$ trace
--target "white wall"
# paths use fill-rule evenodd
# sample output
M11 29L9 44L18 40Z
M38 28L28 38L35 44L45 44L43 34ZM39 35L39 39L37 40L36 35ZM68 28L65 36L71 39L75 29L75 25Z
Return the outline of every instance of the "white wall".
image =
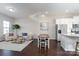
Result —
M36 34L47 33L48 33L51 39L56 39L56 26L55 28L56 24L56 20L52 18L44 17L36 19L39 20L35 22L36 26L35 24L36 30ZM48 31L41 31L40 28L40 23L42 22L48 22Z
M56 39L56 19L50 19L49 22L49 34L52 39Z
M51 18L42 18L38 19L39 20L35 23L36 25L36 30L37 28L36 32L37 34L44 33L48 33L51 39L56 39L56 29L55 25L56 27L55 23L56 25L55 19ZM48 22L48 32L44 31L41 31L40 28L40 23L43 22Z
M5 20L10 22L10 27L12 23L13 25L14 19L8 16L1 14L0 15L0 36L4 35L3 34L3 21Z
M36 33L35 28L34 21L33 21L29 19L16 19L15 22L15 24L19 24L21 27L21 29L20 29L18 34L21 35L23 33L33 34L35 31Z
M37 35L39 35L41 33L46 33L43 31L44 32L40 31L40 22L48 22L49 27L48 28L48 33L50 37L50 38L55 39L56 34L55 31L56 33L55 26L55 19L46 19L44 18L40 19L38 17L37 21L29 19L17 19L16 18L15 23L20 25L21 27L21 29L19 33L26 32L29 34L31 33Z

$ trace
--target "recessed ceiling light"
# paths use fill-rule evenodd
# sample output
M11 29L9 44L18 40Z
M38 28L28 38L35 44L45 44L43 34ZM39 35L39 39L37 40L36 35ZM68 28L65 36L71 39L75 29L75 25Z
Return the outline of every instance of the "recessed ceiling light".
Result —
M16 11L12 8L9 8L9 11L14 12Z

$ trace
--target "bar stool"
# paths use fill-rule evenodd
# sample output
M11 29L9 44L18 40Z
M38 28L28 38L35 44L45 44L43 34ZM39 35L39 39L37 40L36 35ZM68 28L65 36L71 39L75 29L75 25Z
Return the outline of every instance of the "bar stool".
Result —
M40 34L38 37L38 46L39 48L43 47L47 48L45 47L49 48L49 43L48 36L49 38L48 34Z
M79 42L76 42L75 54L78 55L79 55Z

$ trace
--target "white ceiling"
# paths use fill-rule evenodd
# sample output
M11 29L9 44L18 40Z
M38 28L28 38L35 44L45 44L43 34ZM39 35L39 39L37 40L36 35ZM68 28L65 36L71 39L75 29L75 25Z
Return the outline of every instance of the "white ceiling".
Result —
M7 15L14 18L25 18L34 17L38 17L42 15L44 15L50 17L54 17L65 16L67 17L70 16L68 17L73 16L79 15L79 4L77 3L0 3L0 13ZM13 12L9 11L9 8L13 8L15 12ZM49 13L44 13L47 12Z

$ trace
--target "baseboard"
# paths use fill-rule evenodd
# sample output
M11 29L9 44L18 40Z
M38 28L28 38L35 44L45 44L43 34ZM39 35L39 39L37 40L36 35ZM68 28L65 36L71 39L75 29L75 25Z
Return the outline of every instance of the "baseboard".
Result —
M56 40L56 38L48 38L51 40Z
M48 38L51 40L56 40L56 38ZM35 38L32 40L36 39L38 38Z

